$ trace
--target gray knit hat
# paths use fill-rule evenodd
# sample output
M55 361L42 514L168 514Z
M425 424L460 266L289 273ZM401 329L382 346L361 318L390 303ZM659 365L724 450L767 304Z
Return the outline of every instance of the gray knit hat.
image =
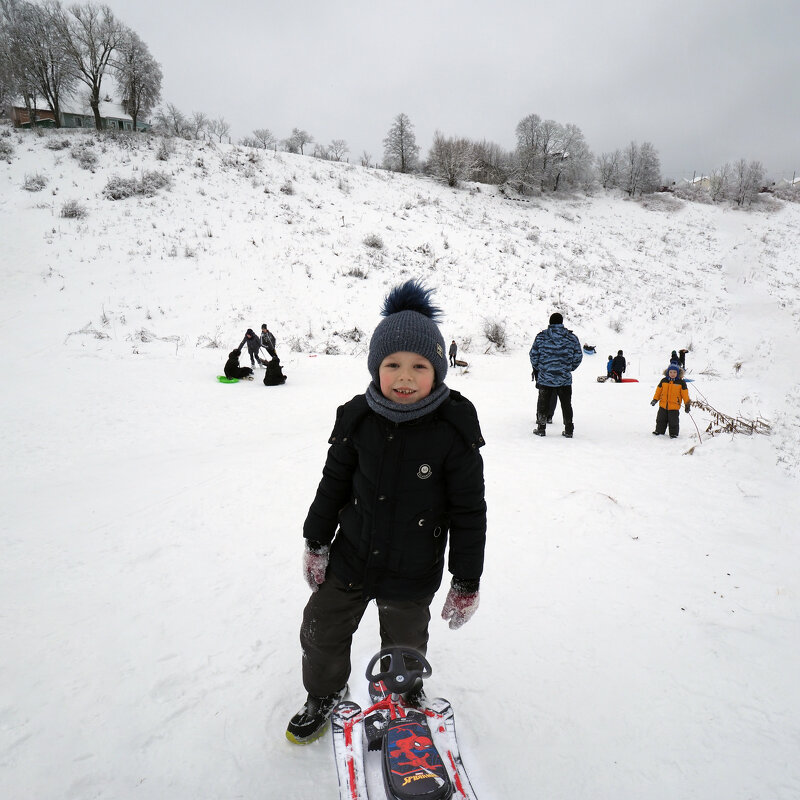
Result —
M437 386L444 382L448 368L444 339L435 321L441 316L441 309L431 304L430 299L433 290L425 288L419 281L410 280L392 289L386 297L381 313L385 318L376 328L371 337L368 356L368 368L375 384L379 385L379 367L385 357L395 352L405 351L419 354L428 359L434 367Z

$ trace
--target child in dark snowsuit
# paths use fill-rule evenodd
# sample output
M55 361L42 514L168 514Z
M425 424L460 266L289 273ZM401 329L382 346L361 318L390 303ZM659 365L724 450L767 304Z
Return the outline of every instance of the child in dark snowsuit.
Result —
M624 358L623 351L619 350L616 357L612 360L611 369L611 373L612 377L615 382L622 382L622 376L626 370L626 359Z
M229 356L224 368L224 373L226 377L230 379L234 378L241 379L252 379L253 369L245 367L240 367L239 360L241 352L238 348L229 353Z
M687 386L680 375L678 365L671 363L665 371L665 377L658 383L651 405L659 404L654 435L664 435L668 425L670 438L677 438L679 431L679 413L681 402L684 402L684 412L689 413L691 404Z
M483 464L479 449L484 443L474 405L444 383L448 368L446 346L435 320L440 311L429 303L431 291L412 280L392 290L384 301L383 319L371 337L367 364L372 379L366 391L338 408L323 475L304 525L304 576L312 592L301 623L302 673L308 700L288 724L287 739L298 744L314 740L324 732L330 713L347 691L351 640L371 599L377 601L382 646L405 646L426 653L431 604L446 565L453 576L442 614L453 630L467 622L478 608L486 529ZM404 694L408 703L419 702L419 686Z
M612 378L612 374L613 356L609 354L607 364L607 379L608 379Z
M261 341L260 339L251 328L248 328L244 338L237 348L241 351L242 347L246 344L250 355L251 367L255 367L255 363L257 362L262 365L266 363L258 356L261 345Z
M283 374L279 358L275 355L267 364L263 382L265 386L283 385L288 377Z

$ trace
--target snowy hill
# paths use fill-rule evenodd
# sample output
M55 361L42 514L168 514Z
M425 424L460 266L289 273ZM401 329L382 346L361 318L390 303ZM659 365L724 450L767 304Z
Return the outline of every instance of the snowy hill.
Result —
M800 381L796 373L800 301L800 206L769 201L749 211L686 203L661 194L637 203L618 196L511 198L486 185L453 190L425 179L291 155L174 141L166 154L155 138L107 138L56 132L1 137L15 151L0 167L0 216L4 246L1 338L9 369L1 398L5 463L0 573L0 766L4 798L131 798L336 797L335 777L328 739L302 749L283 739L285 724L302 700L297 629L307 593L299 573L301 525L319 477L336 406L367 386L366 347L386 288L411 275L425 279L446 311L443 335L458 340L470 369L451 371L447 381L476 403L484 432L489 534L480 612L464 629L452 633L437 617L444 594L434 600L429 656L435 668L429 691L452 700L467 762L479 797L785 799L800 797L799 568ZM599 354L586 357L575 376L575 439L531 437L535 400L526 350L553 310ZM690 395L732 416L767 419L772 435L706 435L711 416L695 408L673 443L652 436L651 395L672 349L689 347ZM275 334L289 381L282 387L216 384L228 351L264 321ZM351 695L366 700L361 671L378 645L376 621L369 612L354 644ZM623 349L638 385L599 385L607 354ZM507 349L500 353L483 335L487 321L505 325ZM103 194L147 187L153 193L112 200ZM66 203L82 217L61 217Z

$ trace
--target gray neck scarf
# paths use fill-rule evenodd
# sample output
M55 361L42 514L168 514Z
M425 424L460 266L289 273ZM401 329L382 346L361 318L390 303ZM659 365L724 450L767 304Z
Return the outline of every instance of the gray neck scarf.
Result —
M404 405L388 399L382 395L375 383L371 381L365 393L368 406L376 413L394 423L401 423L417 419L431 413L436 409L449 397L450 389L443 383L438 386L426 397L420 401L409 405Z

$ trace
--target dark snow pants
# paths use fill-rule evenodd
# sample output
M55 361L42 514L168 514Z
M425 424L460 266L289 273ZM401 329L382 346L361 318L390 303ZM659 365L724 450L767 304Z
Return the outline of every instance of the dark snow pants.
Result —
M574 429L573 420L573 411L571 401L572 385L555 387L540 386L537 406L536 421L538 426L544 426L554 413L556 398L560 401L565 430L568 433L573 433Z
M361 587L351 589L329 572L327 579L311 596L305 608L300 633L303 681L306 691L318 697L338 692L347 682L351 671L350 654L352 639L369 602L362 597ZM411 647L425 655L428 641L429 608L434 596L430 595L419 600L411 601L377 599L381 642L381 648L396 646Z
M657 413L655 432L658 434L664 434L669 425L669 436L678 436L679 432L679 410L668 410L660 406Z

